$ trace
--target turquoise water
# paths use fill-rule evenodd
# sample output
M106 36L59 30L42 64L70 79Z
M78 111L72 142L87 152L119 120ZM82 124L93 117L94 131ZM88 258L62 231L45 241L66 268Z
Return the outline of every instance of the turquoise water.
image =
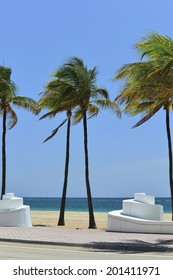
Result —
M31 210L44 211L55 211L60 209L61 198L53 198L45 197L47 198L33 197L27 197L25 198L24 199L24 204L30 206ZM129 198L93 198L93 203L94 211L97 212L108 212L114 210L122 209L122 200L127 199ZM67 198L66 203L66 211L84 212L88 211L87 204L87 199L85 198ZM162 198L158 197L160 198L156 198L156 204L160 204L163 205L164 211L166 213L171 213L171 199L169 198Z

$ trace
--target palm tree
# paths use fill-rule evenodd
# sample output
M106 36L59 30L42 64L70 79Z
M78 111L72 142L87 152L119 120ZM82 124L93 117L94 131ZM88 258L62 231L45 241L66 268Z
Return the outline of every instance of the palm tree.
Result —
M70 148L70 132L71 122L72 110L74 106L72 101L70 97L72 93L72 88L70 84L64 79L62 79L57 71L56 73L52 73L55 79L51 81L47 84L45 86L46 89L39 101L39 109L47 108L50 111L43 116L39 119L43 119L47 117L53 117L58 113L66 111L67 117L58 127L53 130L51 135L47 138L46 138L44 142L48 141L49 140L56 135L56 134L61 126L63 126L67 121L67 125L66 148L66 157L65 162L64 179L62 195L60 210L60 213L58 223L59 226L64 226L65 224L65 217L64 219L65 212L66 198L68 179L69 162Z
M84 65L83 60L77 57L72 57L58 70L57 74L69 81L73 89L71 97L76 108L77 104L79 106L74 113L73 124L75 124L83 120L84 138L85 165L85 175L87 195L88 200L89 218L89 228L96 228L92 200L90 183L89 176L89 170L88 147L88 143L87 120L87 113L90 118L96 116L99 112L99 108L108 108L114 110L120 116L120 111L118 106L116 103L109 100L109 96L107 90L103 88L99 88L96 84L96 80L98 72L95 66L91 71Z
M168 143L169 161L169 177L172 206L172 221L173 219L173 170L172 149L170 125L170 119L169 112L173 107L173 94L172 90L173 86L173 74L172 70L173 62L173 40L169 37L160 35L156 33L150 33L136 45L137 50L141 52L142 58L146 56L147 60L143 62L127 64L120 68L114 79L124 79L124 85L122 90L116 99L125 106L124 111L130 115L135 115L143 112L143 118L133 127L136 127L142 124L148 120L163 107L166 113L166 127Z
M17 116L11 105L12 104L16 105L25 109L27 109L35 113L37 108L37 104L33 99L22 96L16 96L16 86L12 80L11 82L11 75L12 71L11 68L6 67L4 66L0 66L0 112L3 118L2 135L2 180L1 199L4 194L5 194L6 190L6 139L7 121L8 119L8 128L10 129L14 127L17 122Z

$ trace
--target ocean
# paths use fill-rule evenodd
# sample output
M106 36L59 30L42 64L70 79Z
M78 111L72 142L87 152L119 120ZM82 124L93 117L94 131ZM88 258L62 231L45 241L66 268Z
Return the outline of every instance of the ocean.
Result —
M24 204L30 206L31 210L42 211L58 211L60 208L61 198L44 197L25 197L24 200ZM127 199L129 198L93 198L93 204L94 212L107 212L115 210L122 209L122 200ZM67 198L66 201L66 211L85 212L89 211L88 210L87 203L87 199L85 198ZM157 197L159 198L155 198L155 203L158 204L163 205L164 211L164 213L171 213L171 199L166 197L160 198L162 197Z

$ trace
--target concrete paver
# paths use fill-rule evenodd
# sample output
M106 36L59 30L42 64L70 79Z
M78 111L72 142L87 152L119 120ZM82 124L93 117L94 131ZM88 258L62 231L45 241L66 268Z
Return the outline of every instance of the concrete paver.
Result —
M173 235L163 234L149 234L133 233L111 232L106 231L102 230L89 229L85 230L75 229L58 228L40 227L24 228L26 227L0 227L0 241L23 242L33 243L52 244L59 245L76 246L80 246L98 248L113 250L124 250L147 251L173 251Z

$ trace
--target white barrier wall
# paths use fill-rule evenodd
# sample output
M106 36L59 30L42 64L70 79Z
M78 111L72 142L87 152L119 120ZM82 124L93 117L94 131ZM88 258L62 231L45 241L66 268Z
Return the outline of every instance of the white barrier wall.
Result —
M135 193L134 196L134 200L140 202L152 204L155 204L155 197L150 195L146 195L145 193Z
M0 210L10 209L14 209L20 207L24 206L23 205L23 198L15 197L14 196L10 198L9 198L4 195L2 200L0 200Z
M164 214L162 205L155 205L155 198L144 193L134 193L134 199L123 200L123 209L114 211L108 213L108 221L107 230L112 231L132 232L151 233L173 233L173 221L164 221Z
M117 210L115 211L109 212L108 217L107 231L124 232L129 232L148 233L169 234L173 234L173 222L171 221L156 221L141 219L123 215L122 214L121 210Z
M16 197L15 198L13 193L8 193L4 195L2 200L0 200L0 226L5 226L24 227L32 227L31 217L30 212L30 207L25 205L23 205L23 198Z
M155 205L155 197L150 195L146 195L145 193L135 193L134 195L134 199L123 200L123 207L122 214L126 215L143 219L152 220L162 220L164 219L163 206L161 205Z
M164 217L163 212L163 206L144 203L138 202L132 199L133 200L124 200L123 203L123 207L122 214L143 219L152 220L163 220Z

